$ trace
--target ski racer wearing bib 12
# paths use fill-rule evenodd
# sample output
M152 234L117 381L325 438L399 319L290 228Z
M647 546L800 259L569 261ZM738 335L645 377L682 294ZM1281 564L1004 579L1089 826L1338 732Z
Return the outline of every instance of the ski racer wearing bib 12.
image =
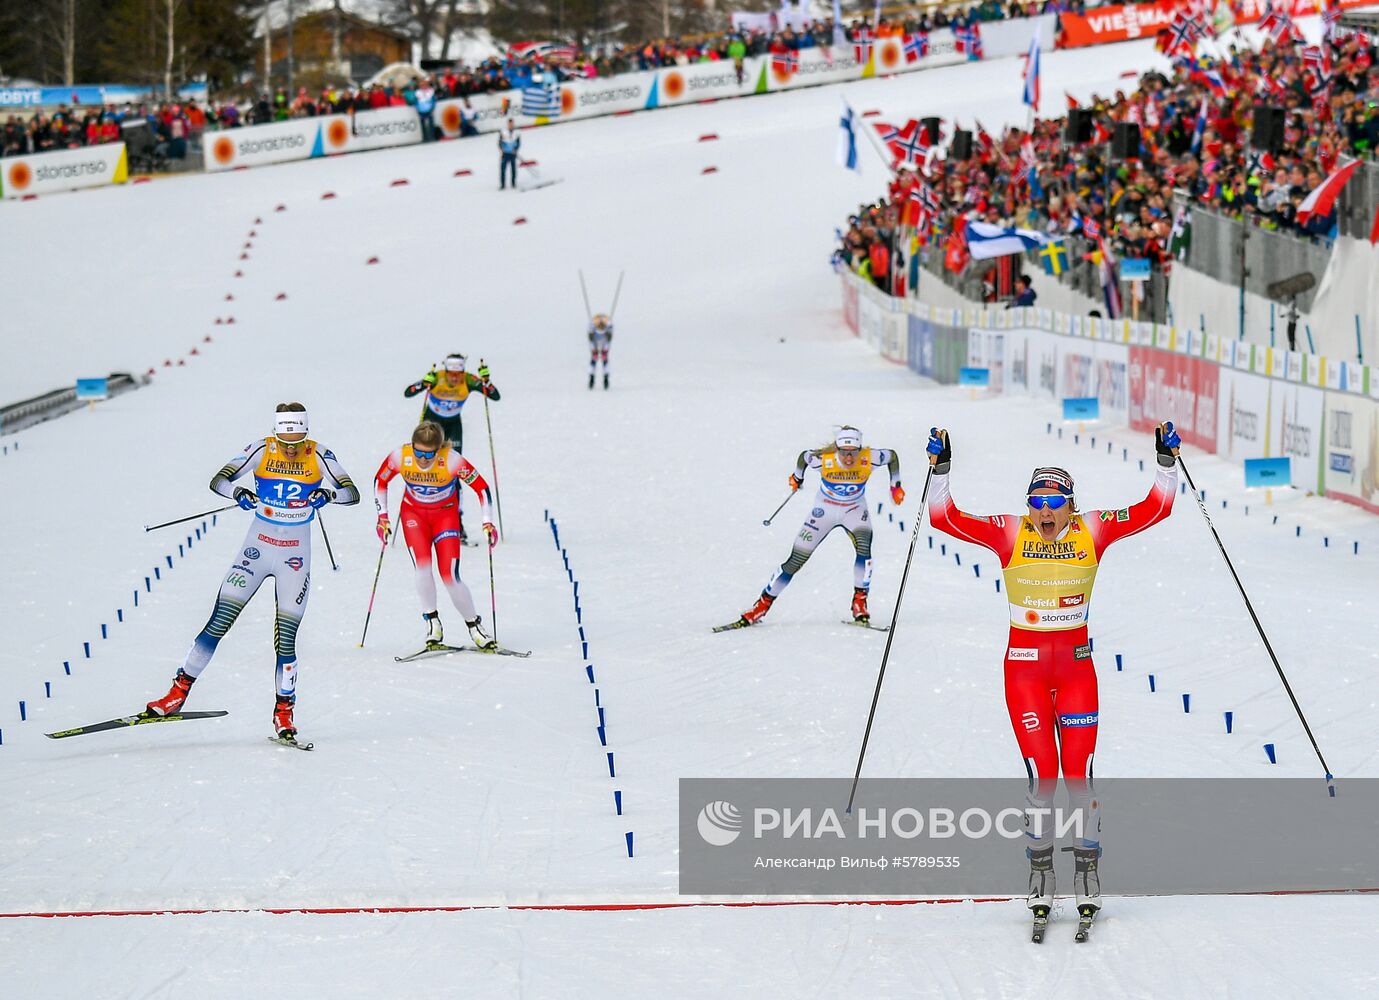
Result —
M147 705L149 713L165 716L180 710L190 689L245 606L270 575L274 579L275 599L276 702L273 716L275 731L280 738L295 739L294 711L297 674L295 640L310 596L311 528L317 510L330 503L353 505L361 499L357 489L330 450L308 438L307 413L301 403L278 404L273 435L252 442L213 477L209 488L255 514L241 548L223 579L210 619L197 636L167 695ZM253 488L233 484L246 474L253 474Z
M459 483L464 482L479 495L484 530L491 549L498 537L492 520L489 489L483 478L461 454L446 443L441 428L433 422L424 422L414 430L411 443L390 453L376 473L374 495L378 514L377 533L385 545L391 532L387 504L388 484L399 475L405 484L400 516L406 542L414 562L416 587L428 628L427 644L443 642L443 633L436 602L436 588L432 570L432 551L434 547L442 579L456 610L460 612L476 645L482 649L496 648L496 641L484 632L469 589L459 576L460 544L460 524L458 506Z
M1036 468L1027 492L1027 510L1024 514L981 516L960 511L950 495L949 477L953 454L947 431L933 429L927 448L934 468L928 506L931 525L956 538L985 547L1000 558L1011 620L1004 665L1005 695L1009 716L1027 771L1029 809L1052 810L1060 764L1073 808L1082 810L1083 836L1074 843L1075 883L1079 913L1099 908L1100 809L1092 788L1093 760L1098 730L1097 681L1086 624L1099 563L1110 544L1147 529L1170 515L1177 488L1176 452L1181 440L1170 422L1155 428L1158 474L1145 500L1121 510L1079 512L1076 507L1072 476L1063 468ZM1026 816L1027 853L1031 866L1028 906L1046 918L1054 892L1052 811ZM1032 825L1031 816L1044 818Z
M888 468L892 501L898 505L903 502L905 494L900 481L900 461L895 450L863 447L862 433L855 427L845 426L838 430L833 443L821 449L801 452L789 481L791 490L798 490L808 469L819 469L821 480L814 506L795 539L790 556L780 567L754 605L742 615L737 624L741 627L758 623L826 536L836 528L843 527L855 547L854 588L851 611L854 620L864 624L869 622L867 599L872 573L871 545L872 533L865 492L868 479L875 470L883 465Z

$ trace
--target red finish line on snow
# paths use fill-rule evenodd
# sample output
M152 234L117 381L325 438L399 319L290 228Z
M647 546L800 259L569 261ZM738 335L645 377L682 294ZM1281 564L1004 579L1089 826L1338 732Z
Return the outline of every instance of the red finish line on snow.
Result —
M836 906L902 906L932 904L1010 902L1017 897L1001 897L869 900L734 901L714 902L651 902L564 904L475 904L396 906L201 908L179 908L136 910L120 910L0 912L0 918L136 917L232 914L265 914L280 915L301 914L326 915L448 913L488 911L607 912L702 908L801 907Z
M316 915L410 914L477 912L481 911L594 912L644 911L707 908L821 907L826 906L904 906L1012 902L1022 896L844 900L727 901L715 902L650 902L563 904L470 904L402 906L185 908L119 910L0 912L0 918L137 917L229 914ZM1379 886L1343 889L1262 890L1200 895L1223 896L1278 896L1379 894Z

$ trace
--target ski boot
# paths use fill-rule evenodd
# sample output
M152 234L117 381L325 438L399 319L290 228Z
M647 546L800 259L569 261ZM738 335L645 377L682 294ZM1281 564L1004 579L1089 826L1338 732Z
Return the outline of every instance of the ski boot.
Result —
M1026 848L1026 852L1030 862L1029 887L1027 897L1027 904L1033 915L1034 924L1032 938L1033 943L1042 943L1055 892L1055 874L1053 862L1053 846L1039 849Z
M851 611L854 621L861 624L870 624L870 618L867 603L868 591L855 587L851 605Z
M740 620L747 625L753 625L762 620L774 602L774 597L763 591L755 604L748 610L742 613Z
M1075 940L1081 942L1086 940L1092 923L1100 908L1100 890L1098 868L1098 862L1101 852L1099 846L1092 848L1072 848L1075 866L1074 884L1079 921L1078 929Z
M589 376L588 389L592 390L595 388L596 376L592 371Z
M278 738L295 740L297 733L294 723L293 716L295 697L286 697L279 695L276 700L273 715L274 728Z
M610 387L609 382L609 375L606 371L603 376L603 387L606 391Z
M161 698L146 704L145 715L163 717L174 714L180 710L184 703L195 680L179 668L169 692Z
M492 650L497 649L496 640L487 634L482 627L481 618L476 615L475 619L466 623L472 640L480 650Z
M423 613L423 619L427 624L428 632L426 640L427 647L442 644L444 640L443 627L437 611Z

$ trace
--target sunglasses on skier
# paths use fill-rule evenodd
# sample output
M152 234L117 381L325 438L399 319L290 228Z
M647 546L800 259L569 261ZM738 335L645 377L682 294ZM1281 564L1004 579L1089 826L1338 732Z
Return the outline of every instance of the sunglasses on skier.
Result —
M1037 511L1046 508L1053 510L1060 509L1071 500L1071 497L1060 495L1028 495L1027 500L1030 508Z
M429 450L424 450L414 447L414 456L422 460L430 460L435 458L438 452L438 449Z

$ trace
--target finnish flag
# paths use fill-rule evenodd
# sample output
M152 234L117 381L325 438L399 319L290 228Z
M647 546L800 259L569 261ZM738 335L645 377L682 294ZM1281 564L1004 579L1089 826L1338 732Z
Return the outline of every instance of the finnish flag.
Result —
M1003 227L980 221L969 221L966 230L968 248L973 259L986 259L1013 254L1019 254L1028 250L1042 248L1048 241L1046 236L1034 230Z
M526 116L554 118L559 116L561 109L561 95L559 86L554 74L539 74L534 76L531 83L522 92L522 114Z
M855 115L851 107L844 102L844 110L839 123L840 129L837 153L838 163L847 169L860 172L860 167L857 150Z

